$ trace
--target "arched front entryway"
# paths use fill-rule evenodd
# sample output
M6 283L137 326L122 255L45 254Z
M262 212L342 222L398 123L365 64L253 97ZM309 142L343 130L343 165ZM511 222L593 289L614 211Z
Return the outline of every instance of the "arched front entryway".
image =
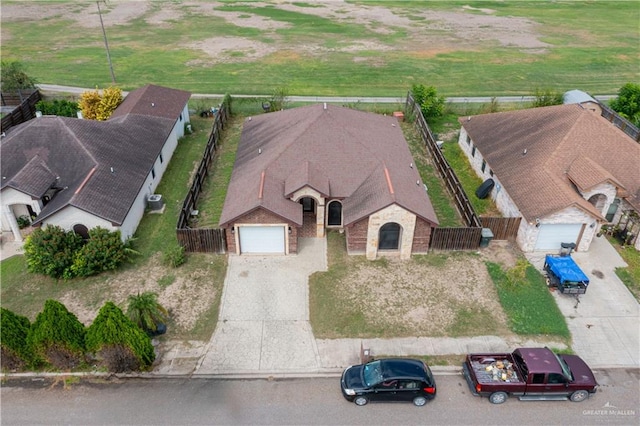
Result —
M298 236L308 238L317 236L316 221L317 223L316 206L316 202L314 198L308 197L302 197L299 201L302 207L303 213L303 224L302 228L299 232Z
M341 202L334 200L329 203L328 208L328 213L327 226L342 226L342 206Z
M596 208L599 212L604 214L603 210L605 206L607 201L607 197L603 194L599 193L601 194L596 194L590 197L588 201L590 203Z
M378 249L381 250L398 250L400 242L400 235L401 227L399 224L391 222L386 224L381 227L379 232Z

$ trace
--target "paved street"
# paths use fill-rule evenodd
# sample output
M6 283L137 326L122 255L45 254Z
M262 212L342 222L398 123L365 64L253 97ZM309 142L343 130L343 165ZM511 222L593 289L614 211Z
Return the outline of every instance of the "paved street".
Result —
M213 424L254 425L492 425L637 425L640 420L638 403L639 385L638 370L617 369L595 372L601 387L598 393L583 402L557 401L519 401L513 397L501 406L490 404L487 399L472 396L461 375L435 376L439 395L424 407L416 407L409 403L373 403L361 408L342 399L337 378L278 380L161 379L153 380L124 380L78 383L62 389L62 383L52 387L50 381L8 381L1 388L3 425L46 425L50 424L91 425L145 424L162 425L209 425Z

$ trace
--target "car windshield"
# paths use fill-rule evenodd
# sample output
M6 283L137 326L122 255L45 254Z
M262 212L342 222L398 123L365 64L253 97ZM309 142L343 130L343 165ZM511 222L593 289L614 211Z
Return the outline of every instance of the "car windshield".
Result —
M363 372L363 380L366 386L370 387L383 381L382 369L381 360L377 360L371 362L364 365Z
M574 379L571 370L562 357L555 353L554 354L558 361L562 369L564 376L571 381L575 380Z

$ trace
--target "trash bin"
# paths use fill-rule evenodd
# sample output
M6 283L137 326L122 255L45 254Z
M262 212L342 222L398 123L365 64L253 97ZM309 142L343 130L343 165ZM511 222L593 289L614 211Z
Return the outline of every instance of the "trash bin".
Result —
M490 228L482 228L481 232L481 236L480 247L482 248L487 247L494 236Z

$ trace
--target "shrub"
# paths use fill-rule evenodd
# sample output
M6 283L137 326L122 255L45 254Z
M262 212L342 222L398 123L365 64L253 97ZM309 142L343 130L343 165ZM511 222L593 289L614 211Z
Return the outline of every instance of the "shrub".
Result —
M38 82L36 79L28 75L24 70L23 64L18 61L8 61L2 60L0 67L0 83L3 92L24 89L33 89Z
M31 221L29 217L30 216L24 215L17 217L17 222L19 229L23 229L31 225Z
M423 85L416 85L418 84L412 86L411 92L415 101L420 107L425 118L430 117L437 117L443 115L446 98L442 96L438 96L436 89L432 86L427 87Z
M68 370L76 367L83 362L85 347L85 328L75 315L68 311L62 303L54 300L46 300L42 313L39 313L27 336L27 342L30 349L36 355L41 357L56 368Z
M86 242L74 255L74 261L71 270L73 276L80 276L84 277L98 274L104 271L117 269L123 261L127 260L131 251L127 249L126 244L122 242L120 231L116 231L112 232L103 228L97 227L89 230L89 238Z
M83 118L91 120L97 120L98 112L99 105L101 100L101 97L97 89L94 91L86 91L82 93L79 100L78 105L82 112Z
M2 331L2 338L0 342L2 370L18 370L32 363L33 356L27 344L27 337L30 327L30 323L27 318L16 314L4 308L0 308L0 328Z
M56 99L52 101L47 101L43 100L39 101L36 105L36 109L40 111L45 115L52 115L70 117L77 117L78 103L66 100L60 100Z
M164 252L163 257L164 263L175 268L176 268L185 263L186 260L184 252L184 247L178 244L169 248Z
M123 100L122 93L121 89L114 87L109 87L105 89L104 88L102 96L98 105L97 110L96 119L102 121L107 120L111 116L113 112Z
M548 106L559 105L563 103L563 97L562 93L549 89L542 89L536 88L534 92L534 96L533 107L541 107Z
M88 329L86 337L87 349L97 355L102 364L113 371L126 371L126 369L143 369L151 365L155 359L155 353L149 336L124 315L122 311L112 302L106 302L99 312L96 318Z
M65 232L61 227L49 225L42 228L36 228L26 239L24 246L25 258L29 272L43 274L55 278L70 278L74 276L71 270L74 260L76 251L82 247L83 241L81 237L73 232Z
M129 296L128 301L127 314L130 320L143 330L149 334L157 333L159 324L166 324L168 316L168 312L157 300L157 294L152 292L143 292L145 293Z

